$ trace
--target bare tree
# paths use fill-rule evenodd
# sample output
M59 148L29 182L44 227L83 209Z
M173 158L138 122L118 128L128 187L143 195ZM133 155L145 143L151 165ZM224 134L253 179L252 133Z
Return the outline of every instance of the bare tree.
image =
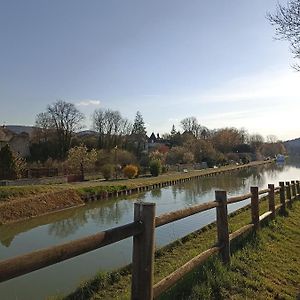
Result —
M253 134L249 136L249 144L256 150L257 150L261 147L264 142L264 139L262 135L258 134Z
M70 147L71 143L72 134L77 130L82 129L82 122L84 119L84 115L76 108L74 104L70 103L60 100L59 100L48 106L46 114L49 119L50 124L55 130L58 142L58 145L61 158L65 157Z
M35 120L34 139L39 142L44 141L42 142L47 142L49 137L51 134L53 127L53 123L50 115L46 112L42 112L37 115Z
M207 128L200 125L198 122L197 118L193 117L188 117L181 120L181 126L184 132L192 133L197 139L201 138L205 138L204 139L208 137L208 132L209 132Z
M278 141L278 139L276 135L268 135L267 138L267 143L277 143Z
M95 110L92 117L93 123L93 127L98 133L98 144L100 148L102 148L104 144L104 132L105 116L105 112L101 109L97 109L99 110Z
M276 37L282 40L286 40L290 43L292 52L297 60L300 59L300 0L289 0L285 6L278 4L276 12L274 14L268 13L267 17L271 24L276 27ZM300 71L300 65L296 63L293 67L298 71Z
M103 110L104 109L99 109L94 111L94 113L92 117L93 121L93 128L98 132L99 138L99 147L109 149L123 142L121 137L127 134L130 134L131 129L130 122L122 117L119 111L114 111L109 109Z

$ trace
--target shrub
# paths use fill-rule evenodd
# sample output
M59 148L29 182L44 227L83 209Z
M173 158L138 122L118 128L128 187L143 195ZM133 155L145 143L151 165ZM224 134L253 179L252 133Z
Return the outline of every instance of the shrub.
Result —
M0 149L0 179L16 179L17 177L16 168L16 164L13 153L12 152L9 146L10 145L6 145Z
M138 174L138 167L134 165L128 165L124 167L123 172L124 176L130 179L136 177Z
M113 170L114 168L112 164L106 164L102 166L101 171L102 174L105 179L108 180L112 177L113 173Z
M165 164L163 167L162 165L162 173L164 173L168 172L168 168Z
M150 169L150 172L152 176L157 176L161 173L162 169L162 166L160 160L152 160L149 165Z

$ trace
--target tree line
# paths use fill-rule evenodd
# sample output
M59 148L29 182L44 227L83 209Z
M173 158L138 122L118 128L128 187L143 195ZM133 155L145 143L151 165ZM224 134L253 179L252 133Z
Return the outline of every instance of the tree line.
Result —
M60 168L61 173L79 173L83 176L85 170L102 170L105 177L110 178L114 172L116 177L127 166L126 176L135 176L145 169L149 169L154 175L167 170L170 165L182 164L203 163L210 167L230 163L246 163L253 160L259 160L274 156L280 153L286 153L282 142L278 141L275 136L268 136L266 142L261 134L250 134L244 129L230 128L210 129L200 124L196 117L187 117L181 120L179 130L173 125L170 132L165 133L153 143L148 143L148 138L142 114L138 111L133 122L123 117L119 111L108 109L96 109L92 115L93 130L86 133L81 131L85 117L74 104L59 100L47 106L44 112L39 113L36 117L35 127L30 147L31 156L27 160L31 166Z

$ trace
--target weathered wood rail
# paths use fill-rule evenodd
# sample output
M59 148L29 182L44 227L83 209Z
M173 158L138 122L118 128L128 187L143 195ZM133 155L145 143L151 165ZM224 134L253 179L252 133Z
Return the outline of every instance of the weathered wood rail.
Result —
M57 263L122 240L133 236L132 267L132 276L131 299L148 300L156 298L175 284L185 275L204 262L214 254L219 253L223 263L230 264L230 245L233 240L252 230L259 230L261 222L268 218L274 218L279 209L283 214L287 207L291 207L292 201L300 197L300 181L280 182L277 188L273 184L269 184L267 189L260 190L256 187L251 187L250 193L244 195L227 198L227 191L215 191L215 201L204 203L191 207L168 213L155 217L155 204L139 202L134 204L134 219L132 223L114 228L80 239L53 247L42 249L23 255L0 261L0 282L8 280ZM216 219L217 233L216 244L192 259L160 281L154 284L153 274L154 272L155 228L214 208L216 209ZM242 201L251 199L251 223L246 225L232 233L229 233L228 224L228 205ZM259 213L259 196L267 194L269 210L261 215ZM275 205L275 192L280 194L280 203Z

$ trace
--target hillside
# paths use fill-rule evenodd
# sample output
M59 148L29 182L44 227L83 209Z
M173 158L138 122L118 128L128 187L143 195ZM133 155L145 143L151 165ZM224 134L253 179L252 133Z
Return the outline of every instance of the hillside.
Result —
M298 138L284 142L284 144L289 154L300 154L300 138Z
M32 133L34 128L33 126L16 125L5 125L6 128L17 134L19 134L23 132L27 133L27 135L28 133L30 137Z

